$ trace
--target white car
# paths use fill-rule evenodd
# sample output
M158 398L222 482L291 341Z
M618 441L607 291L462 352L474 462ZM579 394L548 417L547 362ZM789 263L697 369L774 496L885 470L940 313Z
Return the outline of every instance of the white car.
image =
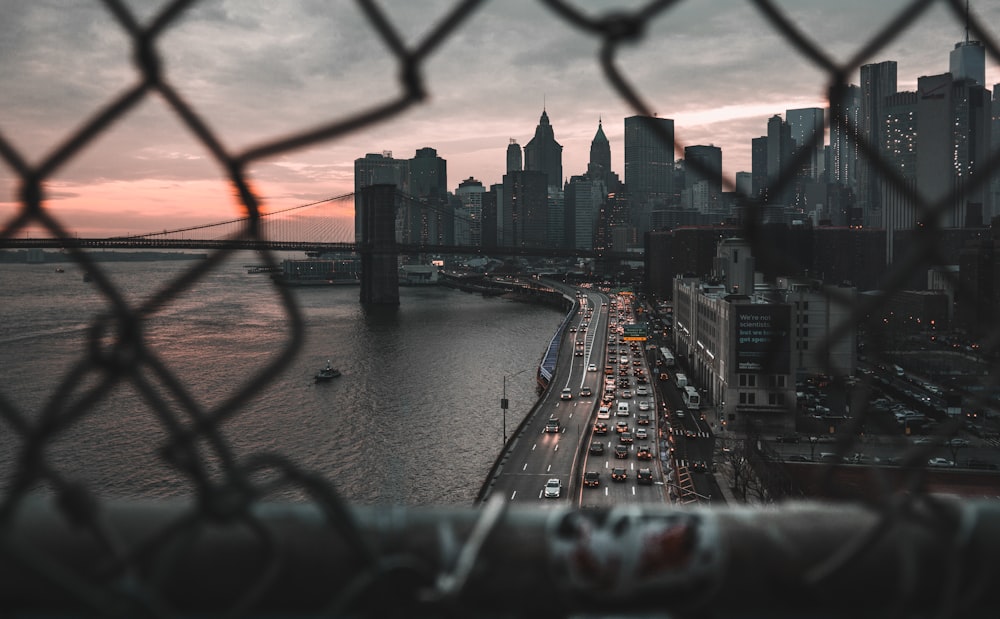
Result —
M569 388L564 388L561 393L560 398L563 400L568 400L572 399L572 390Z
M646 411L650 410L650 405L648 401L643 400L639 402L638 407L640 411Z
M551 478L546 483L543 494L545 498L558 498L561 493L561 481L557 478Z
M596 372L597 371L597 367L596 364L592 363L588 365L588 371L592 372Z
M954 462L945 458L941 457L935 457L928 460L928 466L937 467L954 467Z
M597 419L606 419L604 420L610 419L610 406L601 406L597 414Z

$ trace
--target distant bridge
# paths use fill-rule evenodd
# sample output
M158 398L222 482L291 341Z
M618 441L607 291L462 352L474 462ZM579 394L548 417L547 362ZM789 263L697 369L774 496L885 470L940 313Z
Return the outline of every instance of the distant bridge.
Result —
M345 203L354 206L356 194L351 193L260 215L256 218L247 217L171 230L110 238L0 238L0 249L54 248L59 249L160 249L177 250L200 249L218 251L250 250L261 251L292 251L324 253L354 252L362 255L362 284L371 281L368 273L375 265L364 256L431 255L510 256L552 258L586 258L614 262L643 259L642 253L529 246L499 246L449 245L425 242L398 242L396 238L396 214L399 206L460 220L468 218L451 210L419 200L399 191L392 185L377 185L362 190L362 199L370 204L369 218L358 223L363 239L355 240L355 228L343 214ZM395 258L379 266L385 279L391 261L395 281ZM386 283L387 290L396 286Z

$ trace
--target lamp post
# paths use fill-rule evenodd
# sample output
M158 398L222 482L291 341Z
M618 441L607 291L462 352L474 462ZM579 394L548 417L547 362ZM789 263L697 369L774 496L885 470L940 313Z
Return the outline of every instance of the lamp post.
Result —
M503 377L503 386L502 397L500 401L500 405L502 410L503 420L503 441L502 445L506 445L507 440L506 425L506 412L509 406L509 402L506 396L506 382L508 377L512 378L521 374L527 370L527 368L513 374L505 374Z

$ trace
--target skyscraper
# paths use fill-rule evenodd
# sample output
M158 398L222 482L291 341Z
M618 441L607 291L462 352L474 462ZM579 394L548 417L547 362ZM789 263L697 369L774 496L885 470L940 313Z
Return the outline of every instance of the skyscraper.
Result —
M534 136L524 148L525 161L524 170L529 171L537 171L545 173L548 186L562 187L562 146L554 139L554 131L546 111L543 110L539 123L536 127Z
M965 39L955 44L954 48L951 52L949 58L949 71L952 75L953 79L957 81L965 79L971 80L979 86L985 86L985 49L981 41L970 40L968 24L968 1L966 7L966 18Z
M611 153L610 144L603 130L600 118L597 131L591 143L589 162L590 166L600 166L600 173L607 186L607 178L611 171Z
M767 184L768 142L767 136L760 136L751 140L751 186L752 192L748 197L757 198L762 198Z
M897 66L895 61L883 62L864 65L860 69L861 81L861 98L859 126L860 137L873 149L877 152L883 142L882 109L886 97L897 92ZM861 209L864 225L872 227L882 227L878 174L865 155L859 152L858 161L858 204Z
M456 222L456 233L455 244L460 245L469 245L475 247L482 247L483 215L483 197L485 189L482 183L472 176L460 183L455 193L462 204L462 213L457 213Z
M547 176L541 171L524 170L506 173L503 178L502 245L509 247L545 247L547 239L548 205Z
M354 163L355 225L355 240L361 241L361 227L363 222L364 208L361 189L376 184L392 184L405 193L409 193L409 160L394 159L390 150L382 153L369 153L363 158L356 159Z
M953 80L950 73L923 77L918 78L917 103L917 190L931 205L947 199L946 206L935 220L943 227L977 227L986 224L992 215L990 192L986 190L987 183L977 183L980 175L989 173L985 166L990 150L991 122L989 92L969 79Z
M519 171L523 170L522 161L522 151L520 146L515 139L511 138L506 151L506 172Z
M786 121L790 127L791 135L796 151L792 156L797 158L801 149L810 146L808 156L800 168L802 176L814 181L819 181L823 175L825 131L824 112L823 108L801 108L786 110Z
M880 149L884 154L885 161L894 171L903 183L902 188L889 182L887 178L880 178L880 199L883 209L883 223L886 233L886 262L892 263L895 252L895 232L899 230L912 229L917 221L915 206L908 198L905 189L914 190L916 186L917 162L917 94L913 92L900 92L888 97L885 102L883 115L884 121L883 143Z
M693 145L684 147L685 175L685 188L689 189L697 183L702 181L706 182L711 190L721 194L722 188L722 153L720 148L713 145Z
M790 178L781 178L785 174L793 174L791 170L786 172L785 168L790 164L794 149L794 143L791 136L791 127L778 115L774 115L767 122L767 170L766 201L772 204L790 205L793 194L794 184ZM784 181L780 187L778 181Z
M857 182L856 173L858 151L857 146L860 112L860 88L855 85L844 85L832 97L830 127L831 167L829 171L829 180L842 186L856 189Z
M654 206L662 207L671 204L675 200L674 175L674 123L672 119L642 116L625 117L625 184L632 213L631 218L640 234L649 230L649 214Z
M439 156L434 148L425 147L417 150L415 156L409 160L408 171L408 194L415 200L404 200L399 205L399 215L397 219L403 222L400 230L402 234L401 242L429 244L449 244L453 241L454 215L449 199L447 185L447 162Z

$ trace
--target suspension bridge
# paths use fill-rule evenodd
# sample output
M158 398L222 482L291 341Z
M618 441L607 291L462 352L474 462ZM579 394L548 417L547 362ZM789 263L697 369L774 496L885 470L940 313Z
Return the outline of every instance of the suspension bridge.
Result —
M353 192L263 214L257 218L245 217L179 228L125 236L93 238L75 237L0 238L0 249L54 248L148 249L260 250L318 252L357 252L365 242L357 240L353 210L357 194ZM529 246L515 246L447 244L425 239L396 243L397 253L409 255L433 253L438 254L586 258L621 260L641 260L641 254L611 251ZM395 198L396 205L415 205L425 210L468 222L468 216L396 191ZM351 210L350 215L344 215L348 206Z
M451 236L444 231L450 226L472 224L469 215L439 204L413 197L400 191L393 185L375 185L363 189L360 195L350 193L262 214L199 225L135 235L101 238L64 237L60 238L0 238L0 249L58 248L107 249L200 249L218 251L252 250L257 251L300 251L307 254L356 253L362 257L362 296L364 301L366 283L383 281L387 298L398 297L395 280L398 255L456 255L502 257L589 258L606 261L641 260L643 254L530 245L498 246L487 244L449 244L441 241ZM420 224L411 228L396 225L398 216ZM356 206L361 206L361 213L352 213ZM374 303L383 295L376 294Z

